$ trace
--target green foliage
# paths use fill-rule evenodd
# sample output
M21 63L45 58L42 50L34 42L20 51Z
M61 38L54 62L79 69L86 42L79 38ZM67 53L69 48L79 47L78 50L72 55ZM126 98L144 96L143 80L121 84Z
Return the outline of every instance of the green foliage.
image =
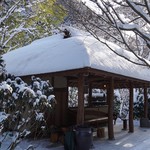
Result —
M29 1L17 0L19 1L8 1L7 4L2 4L0 7L0 14L1 18L0 23L0 50L7 51L26 45L33 41L33 40L47 36L51 34L51 30L62 22L66 14L65 10L62 6L57 4L55 0L44 0L40 2L38 1L33 0Z
M52 27L57 25L61 22L63 21L65 15L65 11L63 7L59 5L56 4L54 0L46 0L40 3L36 3L38 4L33 5L32 11L34 12L32 16L29 18L28 19L27 23L27 27L31 26L36 28L36 32L38 33L38 38L41 37L43 37L44 34L47 35L51 34L51 31ZM37 15L34 15L35 14Z

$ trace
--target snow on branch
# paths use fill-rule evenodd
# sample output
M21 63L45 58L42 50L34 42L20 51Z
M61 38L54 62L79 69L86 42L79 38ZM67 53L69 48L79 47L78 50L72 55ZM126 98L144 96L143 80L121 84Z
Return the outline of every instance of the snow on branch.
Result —
M146 33L143 32L145 31L141 31L139 26L135 24L122 24L118 23L117 26L122 30L131 31L135 31L142 37L146 40L150 41L150 34Z
M150 23L150 16L145 13L140 7L130 0L126 0L127 4L140 16L147 22Z
M93 31L89 29L86 30L92 34L90 35L94 35L92 36L94 37L99 41L104 44L113 52L119 56L125 59L134 64L142 66L149 66L150 68L150 65L146 60L139 56L133 51L131 52L140 60L142 61L140 62L136 62L132 60L125 55L124 55L121 53L119 53L110 46L109 45L106 41L101 40L95 33L93 33Z
M3 47L6 47L7 43L12 39L19 33L24 32L28 33L32 35L34 35L34 32L31 31L35 31L35 28L25 28L24 25L26 24L22 23L18 28L12 29L10 32L9 30L7 34L10 35L8 39L3 43Z
M20 0L16 2L7 12L5 16L0 19L0 24L1 24L10 17L15 10L16 10L17 6L17 5L22 1Z
M100 37L105 39L116 44L117 44L124 49L126 49L133 53L140 61L141 62L142 60L144 64L139 64L140 65L145 65L149 66L149 65L146 60L141 58L143 57L148 58L148 54L150 54L150 38L149 29L150 25L149 20L150 22L149 9L149 3L147 0L141 1L136 2L136 1L129 0L125 1L117 0L110 1L112 0L80 0L78 4L73 0L72 1L73 3L68 2L68 6L72 11L73 9L73 14L71 14L76 21L78 26L80 26L84 29L91 33L95 38ZM137 61L132 63L138 64ZM110 46L106 44L108 48ZM139 57L140 53L142 57ZM124 58L127 59L129 58Z

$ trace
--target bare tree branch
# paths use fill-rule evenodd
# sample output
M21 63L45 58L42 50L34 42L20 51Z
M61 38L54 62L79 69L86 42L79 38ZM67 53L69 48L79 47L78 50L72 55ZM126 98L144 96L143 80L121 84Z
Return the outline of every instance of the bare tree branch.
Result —
M134 4L131 0L126 0L127 4L140 16L147 22L150 23L150 18L147 14L142 11L142 9L141 9L137 6L136 6L135 2Z
M88 33L92 33L90 34L94 36L92 37L94 37L99 41L104 44L113 52L117 55L125 59L134 64L144 66L149 66L149 63L148 65L146 61L146 64L140 63L133 61L130 59L116 52L117 51L113 49L109 46L110 45L100 39L96 34L94 34L92 30L88 29L86 30L90 32ZM140 60L143 62L143 59Z
M128 58L124 58L131 62L135 64L146 66L150 67L149 63L144 59L137 54L142 54L149 53L150 43L150 35L148 30L150 30L148 28L150 24L150 18L148 14L148 9L149 3L137 2L133 2L130 0L125 0L121 2L105 0L97 1L99 0L89 0L93 5L93 6L88 4L88 0L85 4L81 1L80 1L78 6L77 2L74 6L75 1L74 0L69 3L68 7L76 14L72 14L73 18L76 19L77 23L82 26L95 37L95 38L101 40L97 37L101 37L110 41L111 42L117 42L117 44L125 49L126 49L133 53L135 57L140 61L138 62L133 62L132 60L128 60ZM117 54L106 42L104 44ZM131 33L132 31L132 35L130 39L128 34L129 32ZM121 58L126 56L120 56L122 55L118 54ZM94 11L94 6L96 6ZM71 2L74 2L73 5ZM124 20L125 17L126 20ZM122 17L123 14L123 18Z
M144 0L144 1L146 5L147 10L150 17L150 7L147 1L148 0Z

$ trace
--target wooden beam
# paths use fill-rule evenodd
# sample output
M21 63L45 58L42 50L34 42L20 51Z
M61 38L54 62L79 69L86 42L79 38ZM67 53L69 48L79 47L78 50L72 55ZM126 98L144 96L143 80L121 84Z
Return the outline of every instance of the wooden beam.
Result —
M66 77L68 76L77 77L77 75L82 73L86 74L90 74L97 78L102 77L104 81L105 80L106 80L112 77L115 79L118 79L124 81L126 80L131 81L137 82L137 85L141 84L139 85L145 84L149 87L150 86L150 82L148 81L134 78L122 75L109 72L101 70L94 69L89 67L84 67L86 68L75 69L63 71L53 72L46 73L40 74L35 74L24 76L21 77L24 79L29 78L29 80L32 75L37 76L41 78L44 77L44 78L46 77L48 78L54 76L62 76Z
M113 108L114 94L114 81L112 77L109 85L108 86L107 91L107 95L108 101L107 99L108 103L108 139L110 140L114 140L114 136L113 121Z
M147 91L147 87L144 87L144 118L148 118L148 100Z
M77 125L82 125L84 122L84 76L82 75L81 74L78 78L78 101L77 116Z
M130 83L129 94L130 92L129 103L129 132L132 133L134 132L133 117L133 88L132 83Z

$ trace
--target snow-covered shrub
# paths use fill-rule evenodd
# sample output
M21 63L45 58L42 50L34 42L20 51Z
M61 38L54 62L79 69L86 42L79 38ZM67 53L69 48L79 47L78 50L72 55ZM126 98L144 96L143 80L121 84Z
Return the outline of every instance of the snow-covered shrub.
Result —
M68 95L68 106L71 107L77 107L78 105L78 88L76 87L69 87L68 90L69 94Z
M134 94L135 94L134 99L134 117L135 119L139 119L143 117L144 117L144 89L135 89ZM150 91L149 87L147 91L148 97L148 117L150 120Z
M129 90L127 89L119 89L120 96L121 100L120 110L120 114L119 117L123 120L128 119L129 107Z
M115 90L114 93L114 101L113 106L114 104L113 109L113 114L114 124L116 124L117 117L118 119L120 116L120 115L121 101L122 103L121 98L119 91L120 90Z
M49 81L43 81L39 78L33 77L31 79L31 83L29 84L25 83L22 79L18 77L8 76L6 80L0 83L0 111L1 113L6 114L2 120L1 118L1 129L3 129L3 133L5 131L16 131L20 133L18 134L22 137L28 135L26 134L36 135L36 136L41 133L45 133L43 132L47 129L46 122L46 117L45 113L49 113L54 110L56 102L55 97L53 94L53 88L50 84Z

